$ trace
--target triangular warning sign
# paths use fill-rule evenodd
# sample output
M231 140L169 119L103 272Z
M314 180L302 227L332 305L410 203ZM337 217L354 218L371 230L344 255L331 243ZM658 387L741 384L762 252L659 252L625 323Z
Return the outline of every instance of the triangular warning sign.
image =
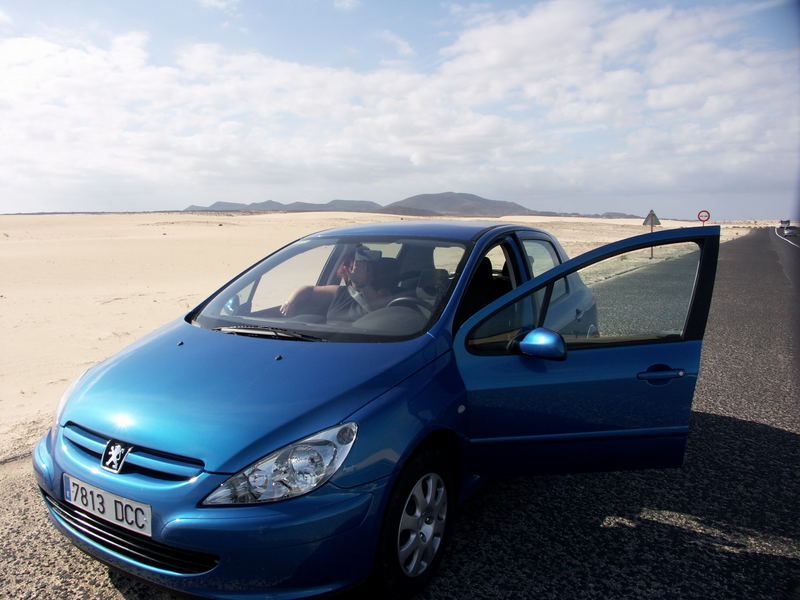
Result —
M661 225L660 221L652 209L651 209L643 222L643 226L657 226Z

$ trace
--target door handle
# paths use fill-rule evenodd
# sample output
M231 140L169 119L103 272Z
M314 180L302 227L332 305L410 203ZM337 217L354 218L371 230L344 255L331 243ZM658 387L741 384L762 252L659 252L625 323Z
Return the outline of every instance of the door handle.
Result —
M647 381L663 381L682 377L686 374L684 369L666 369L662 370L650 370L638 373L637 375L637 379Z

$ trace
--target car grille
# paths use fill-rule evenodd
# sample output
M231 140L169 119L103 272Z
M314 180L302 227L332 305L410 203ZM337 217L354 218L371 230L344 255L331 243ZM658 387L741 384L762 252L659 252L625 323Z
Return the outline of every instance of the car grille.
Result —
M174 481L188 480L200 474L204 468L204 463L200 460L167 453L156 450L134 446L126 458L121 473L137 472L152 478ZM74 448L95 458L100 461L109 438L80 426L70 421L63 429L63 437Z
M156 542L151 539L102 520L76 507L58 500L42 491L43 497L52 511L56 515L72 529L99 545L112 552L148 566L180 574L197 574L207 572L216 566L219 561L218 556L177 548Z

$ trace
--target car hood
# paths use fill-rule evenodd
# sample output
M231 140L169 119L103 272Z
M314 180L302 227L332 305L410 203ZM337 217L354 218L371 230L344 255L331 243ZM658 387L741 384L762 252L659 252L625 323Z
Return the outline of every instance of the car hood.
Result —
M201 460L209 472L233 473L282 446L345 420L349 415L432 360L437 354L435 340L427 334L413 340L389 343L343 343L291 341L226 334L202 329L179 320L153 333L87 372L72 392L58 423L62 425L72 422L103 437L123 441L135 446Z

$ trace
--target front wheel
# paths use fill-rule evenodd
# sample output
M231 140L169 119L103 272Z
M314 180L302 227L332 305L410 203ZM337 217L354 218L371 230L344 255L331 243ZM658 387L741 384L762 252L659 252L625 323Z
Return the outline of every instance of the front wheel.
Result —
M379 583L389 598L404 598L420 590L432 576L442 557L443 549L449 538L455 501L453 478L449 463L442 452L433 449L422 452L413 458L400 474L385 514L379 550L378 573Z

